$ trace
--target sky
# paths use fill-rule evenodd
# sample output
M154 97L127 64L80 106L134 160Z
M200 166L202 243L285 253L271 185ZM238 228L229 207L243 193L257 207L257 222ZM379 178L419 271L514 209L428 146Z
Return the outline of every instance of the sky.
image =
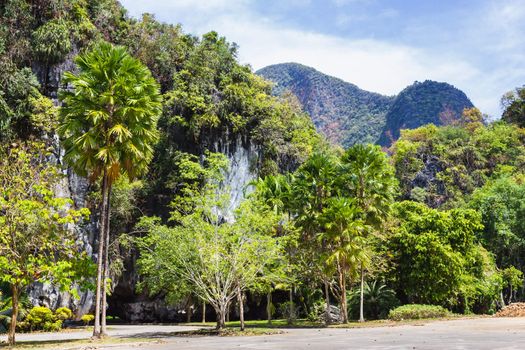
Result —
M239 62L251 65L254 70L273 64L288 62L298 62L357 85L363 89L393 96L415 81L434 80L449 83L464 91L476 106L493 118L501 116L500 98L506 92L525 84L525 0L282 0L120 0L131 16L138 17L145 12L154 14L156 18L164 22L182 25L185 32L200 35L213 30L239 45Z

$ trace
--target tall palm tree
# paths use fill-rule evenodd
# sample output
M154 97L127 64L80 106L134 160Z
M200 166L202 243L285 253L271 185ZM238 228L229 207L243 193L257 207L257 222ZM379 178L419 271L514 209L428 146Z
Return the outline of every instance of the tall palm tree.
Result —
M337 266L338 283L341 294L340 302L342 318L342 323L348 323L348 308L346 288L346 282L350 273L355 272L355 268L358 262L363 259L363 234L366 228L360 217L360 208L355 205L355 199L340 197L334 197L328 203L321 218L325 230L319 235L319 239L325 240L330 242L331 250L328 256L327 261Z
M355 198L356 206L360 209L362 221L368 226L373 228L376 232L380 230L382 224L387 217L389 212L390 206L393 201L396 185L396 181L393 169L389 162L385 153L381 150L379 146L369 145L355 145L347 150L342 158L342 163L343 175L341 176L342 186L346 196ZM364 294L364 268L366 259L361 259L360 263L361 267L361 289L360 312L360 321L364 322L363 302Z
M108 256L109 234L109 201L112 185L122 173L132 179L143 174L153 155L153 145L158 140L157 121L161 112L162 100L158 85L145 65L128 54L125 48L102 42L75 59L78 69L78 74L68 72L64 74L63 84L68 87L60 92L60 98L62 102L60 125L58 131L62 138L65 151L64 159L80 176L88 176L91 181L101 180L100 230L98 252L98 261L94 337L100 337L106 333L106 287L108 280L109 260Z

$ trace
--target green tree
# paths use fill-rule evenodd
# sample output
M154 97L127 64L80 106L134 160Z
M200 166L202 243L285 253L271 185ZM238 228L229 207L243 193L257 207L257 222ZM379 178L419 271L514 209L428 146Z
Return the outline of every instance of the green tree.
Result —
M54 190L61 180L60 170L48 161L49 154L42 144L28 143L0 149L0 281L9 284L11 291L12 304L11 321L8 334L8 343L12 346L15 342L15 332L19 308L19 299L22 292L34 281L48 281L56 284L66 290L72 282L89 276L89 259L80 246L73 230L68 229L68 225L77 223L90 213L87 209L76 210L72 208L72 200L55 196Z
M130 56L123 47L115 47L108 43L100 43L87 52L77 57L75 61L79 69L78 74L68 72L64 74L63 83L70 87L60 92L60 98L64 104L62 108L59 132L62 137L65 150L64 160L79 174L88 177L93 181L101 178L100 231L99 239L97 285L94 336L105 335L106 292L109 270L108 248L109 244L109 200L113 183L121 174L125 174L131 179L144 174L153 155L153 145L158 139L156 125L161 109L161 98L158 85L147 68L139 61Z
M453 209L446 212L428 208L424 204L405 201L394 205L394 215L399 223L394 229L394 234L388 238L387 245L391 275L388 276L394 284L399 297L404 302L439 305L468 312L472 309L489 311L501 291L501 279L491 256L480 244L476 243L476 238L483 228L480 215L472 209Z
M343 193L349 197L355 198L355 202L358 212L356 216L356 220L361 220L368 230L363 230L365 238L362 243L366 244L366 233L373 231L377 233L381 230L383 223L389 215L390 207L394 200L395 191L397 186L393 168L390 164L386 154L382 151L379 146L367 145L355 145L347 150L342 158L342 180ZM364 322L364 268L366 264L367 254L363 253L360 256L361 292L360 322ZM368 250L366 246L361 247L364 253Z
M221 213L227 202L227 196L221 189L220 185L223 179L222 170L226 167L224 156L209 154L203 168L197 163L187 169L196 169L196 174L206 173L206 183L196 191L192 190L192 195L173 202L174 210L172 218L178 223L172 228L162 225L150 218L145 218L141 226L147 231L147 235L138 242L140 257L138 261L139 270L143 278L142 287L147 287L152 294L166 289L171 292L172 300L177 300L182 296L178 287L181 283L195 294L203 301L213 306L217 315L217 328L222 329L225 325L226 314L231 303L237 298L242 306L242 295L247 290L256 289L260 280L269 274L268 268L274 266L276 260L280 260L282 254L279 241L273 236L278 217L270 210L262 208L252 201L244 202L237 212L234 223L224 222Z
M516 89L507 93L502 97L501 102L502 107L503 105L504 111L502 117L506 122L515 124L521 127L525 127L525 86L516 88Z

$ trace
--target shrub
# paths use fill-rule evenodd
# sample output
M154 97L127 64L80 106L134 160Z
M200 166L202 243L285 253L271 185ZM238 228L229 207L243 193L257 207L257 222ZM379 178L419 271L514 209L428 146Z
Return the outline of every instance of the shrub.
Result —
M38 306L32 308L27 315L24 320L17 325L20 331L29 332L40 330L51 332L59 331L62 327L63 321L70 319L73 315L72 311L65 307L58 308L55 312L44 306Z
M52 64L62 61L71 50L72 46L70 38L69 28L69 24L62 20L54 20L47 22L38 28L33 34L33 49L37 57L38 57L43 61Z
M88 314L81 316L81 320L86 326L88 325L95 319L94 315Z
M55 315L56 319L64 321L72 318L73 314L71 310L69 308L65 307L60 307L62 308L58 308L55 312Z
M49 308L42 306L38 306L31 309L28 314L24 321L19 323L20 330L24 331L28 331L43 330L48 327L55 322L55 317L53 313Z
M401 320L414 319L437 318L444 317L452 315L448 310L440 306L433 305L413 304L407 304L394 309L389 312L389 318L397 321Z

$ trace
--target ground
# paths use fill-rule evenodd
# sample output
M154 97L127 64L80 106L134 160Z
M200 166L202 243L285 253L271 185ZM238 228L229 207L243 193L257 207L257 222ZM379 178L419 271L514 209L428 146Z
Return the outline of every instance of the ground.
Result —
M176 350L195 349L204 350L259 349L263 350L272 349L310 349L314 350L349 349L477 349L523 349L525 342L525 318L472 318L444 321L422 322L392 326L364 328L302 328L284 329L282 334L237 337L199 336L176 336L175 332L187 331L198 327L145 325L141 326L112 326L110 330L111 340L104 343L81 343L73 340L90 338L88 332L74 331L55 334L44 333L19 335L18 340L31 348L43 341L61 341L61 343L48 343L44 349L89 349L126 350L131 348L138 350Z

